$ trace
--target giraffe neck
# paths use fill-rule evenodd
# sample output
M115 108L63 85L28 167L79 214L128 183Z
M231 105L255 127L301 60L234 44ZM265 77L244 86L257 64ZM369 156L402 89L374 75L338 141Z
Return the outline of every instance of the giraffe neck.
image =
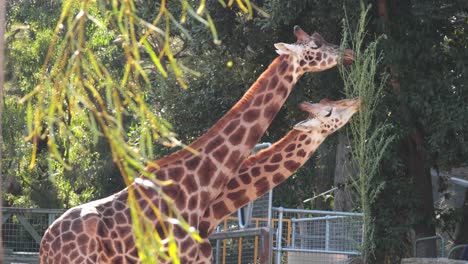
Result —
M207 209L199 227L200 234L207 237L222 220L225 217L233 213L238 209L261 196L288 178L307 161L326 137L320 130L313 130L309 132L304 132L296 130L292 130L287 135L270 147L256 154L251 156L243 162L238 173L235 178L229 181L221 193L210 205Z
M273 61L267 69L251 87L234 107L203 135L188 146L199 154L184 149L159 160L155 161L159 168L147 168L151 171L155 172L158 179L166 180L170 179L182 185L182 187L169 187L175 188L177 193L183 192L190 194L197 192L205 193L204 197L199 197L201 201L197 208L204 212L209 202L219 195L221 187L236 173L241 163L245 159L266 130L271 122L278 112L297 81L302 74L297 68L293 56L281 55ZM182 195L181 199L187 200L189 197ZM185 205L185 201L180 201L181 205Z

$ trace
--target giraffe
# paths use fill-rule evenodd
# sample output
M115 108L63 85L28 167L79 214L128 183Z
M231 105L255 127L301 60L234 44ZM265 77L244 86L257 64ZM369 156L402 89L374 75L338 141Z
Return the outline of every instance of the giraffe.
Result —
M125 189L109 197L70 209L53 223L46 231L41 242L40 255L40 263L139 263L138 256L132 229L132 221L127 200L130 193L134 194L147 219L153 223L155 228L162 238L167 236L164 226L169 226L175 237L180 250L179 255L182 263L194 263L198 253L198 243L178 225L159 222L152 207L156 207L162 212L168 214L171 205L191 227L198 228L200 220L210 202L218 196L226 183L237 171L242 162L263 134L289 95L294 85L305 72L316 72L325 70L333 67L342 60L346 63L353 60L353 52L347 49L342 54L337 46L327 43L317 32L311 36L297 26L293 29L297 40L294 44L277 43L275 46L279 55L244 95L237 104L203 135L188 146L197 153L183 149L154 162L158 167L150 166L146 169L155 175L157 180L171 180L173 184L161 187L164 193L174 201L170 204L158 192L148 185L158 185L149 178L141 176ZM211 247L205 243L200 247ZM164 263L165 259L158 262Z
M308 113L309 118L299 123L285 136L270 147L248 157L242 164L236 177L230 180L216 199L208 207L199 225L200 236L207 241L209 236L222 221L226 217L245 205L261 196L287 179L308 160L323 141L331 134L345 125L358 110L361 100L357 99L346 99L338 101L331 101L324 99L315 104L305 102L300 105L300 109ZM198 263L211 263L211 250L204 249L198 256Z

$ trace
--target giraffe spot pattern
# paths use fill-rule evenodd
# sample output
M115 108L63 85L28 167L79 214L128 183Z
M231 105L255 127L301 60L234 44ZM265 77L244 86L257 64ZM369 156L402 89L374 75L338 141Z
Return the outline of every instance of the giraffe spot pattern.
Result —
M217 172L217 168L216 166L210 159L206 159L200 167L197 172L197 176L199 177L200 182L200 186L208 186L211 180L215 175L216 170Z
M196 156L191 159L187 160L185 163L186 168L189 170L195 170L198 166L201 160L201 158L197 156Z
M180 190L180 187L176 184L174 183L167 186L164 186L162 189L165 194L171 197L176 197ZM139 203L141 203L140 205L141 207L145 207L146 205L146 201L143 199L139 199L137 198Z
M262 76L259 80L258 78L257 85L258 83L257 88L258 86L257 90L257 93L262 93L267 89L269 82L269 80L267 78L263 77ZM244 107L246 107L245 104Z
M171 179L178 182L178 180L179 182L184 174L184 169L181 167L176 167L174 168L169 168L168 173L168 174L170 178Z
M288 67L289 66L287 61L282 61L280 65L279 64L278 73L281 75L285 75L283 74L287 71Z
M238 119L234 119L236 120L231 121L231 123L225 127L225 129L223 131L224 134L229 135L239 126L240 122L240 120Z
M61 232L63 233L69 230L71 225L71 221L67 220L68 221L63 221L61 224Z
M322 53L321 52L317 52L316 55L316 60L319 61L322 59Z
M264 115L265 118L269 120L272 120L275 116L278 111L279 111L280 105L275 103L276 104L272 104L265 108Z
M210 227L210 222L208 221L203 221L199 224L198 229L200 233L200 236L205 238L206 237L208 236L207 232Z
M212 250L211 246L209 242L205 242L200 245L200 247L201 251L204 256L207 257L211 256L212 252Z
M179 208L185 208L186 206L187 197L185 193L186 192L180 191L178 194L177 198L175 202L176 202L176 206Z
M227 185L226 186L228 190L232 190L238 188L240 186L238 182L236 182L238 181L234 179L230 181L229 181Z
M253 106L260 106L263 102L263 100L264 96L262 95L258 95L257 99L256 97L253 104Z
M274 89L276 86L279 80L277 76L275 75L271 78L270 83L270 85L269 89Z
M246 133L246 128L242 126L241 126L230 136L228 140L233 145L239 145L242 141Z
M71 226L71 231L72 229L75 233L79 233L83 232L83 229L82 222L78 219L74 221L73 222Z
M291 160L289 160L284 163L284 167L290 171L291 172L293 172L299 168L301 164L298 162Z
M212 186L215 189L217 189L221 187L226 181L227 177L228 176L224 175L221 171L218 176L216 178Z
M282 154L278 153L277 153L273 155L270 161L270 162L275 163L279 162L283 159Z
M261 168L259 167L255 167L251 169L251 173L253 177L257 177L260 176L261 172Z
M265 103L267 103L273 98L273 94L271 93L269 93L265 95Z
M276 173L273 177L273 181L275 184L279 184L280 183L285 179L284 175L280 173Z
M224 142L224 138L218 135L218 136L213 139L207 144L205 149L205 153L208 154L210 153Z
M232 152L229 157L227 161L226 166L227 168L232 170L233 169L240 167L238 166L241 161L240 158L240 151L236 150L237 151Z
M208 205L211 202L210 195L211 197L210 192L202 192L200 195L200 200L199 198L200 207L198 207L204 210Z
M251 182L251 178L249 174L248 173L244 173L244 174L239 175L239 177L241 180L243 184L249 184Z
M296 144L292 143L293 144L289 144L285 149L285 152L290 152L296 149Z
M267 179L265 178L262 178L257 181L254 185L257 191L256 194L259 195L260 195L266 192L269 188L269 183Z
M250 202L250 199L245 195L241 195L243 196L237 197L234 201L234 206L237 208L239 208L246 204Z
M248 110L243 116L243 119L244 121L249 123L254 121L257 120L260 114L260 110L258 109L250 109L252 110Z
M251 146L253 147L258 141L262 135L264 131L260 125L258 124L257 124L251 128L250 129L250 130L247 137L246 144L247 146Z
M264 167L266 172L272 172L278 169L279 167L279 165L275 164L273 165L265 165Z
M180 244L180 252L185 252L190 249L190 248L193 244L194 243L192 239L188 237Z
M297 152L297 156L302 157L306 157L307 153L302 149L301 149Z
M189 200L188 205L188 209L191 210L197 209L196 208L198 204L198 199L197 195L193 195Z
M286 98L288 96L289 90L283 85L281 85L277 90L277 95L278 95L283 98Z
M240 197L244 196L246 192L246 190L239 190L241 191L234 192L227 194L227 198L232 199L230 200L235 200Z
M213 156L219 163L223 163L223 162L226 157L229 150L229 149L226 145L222 145L222 146L218 148L214 153L213 151Z
M166 172L163 170L157 170L155 174L157 179L162 180L166 180L167 178Z
M193 174L188 174L182 182L182 184L189 193L195 192L198 189L197 184L194 178L193 179Z
M219 202L213 205L213 214L215 218L216 219L220 219L226 215L230 213L230 212L224 202Z

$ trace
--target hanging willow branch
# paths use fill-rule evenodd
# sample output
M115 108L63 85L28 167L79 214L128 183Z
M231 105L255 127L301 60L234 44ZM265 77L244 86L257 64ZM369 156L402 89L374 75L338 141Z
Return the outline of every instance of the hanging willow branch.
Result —
M153 146L156 142L171 145L181 145L171 132L171 126L147 105L145 96L151 88L148 65L142 66L143 53L149 60L152 70L156 69L162 76L167 77L172 74L182 88L186 88L185 74L198 73L187 68L175 59L174 53L172 29L176 29L189 40L190 35L184 24L187 20L192 19L204 25L212 34L213 42L219 43L216 28L205 7L205 0L200 0L195 7L195 1L182 0L170 3L181 11L179 18L171 12L165 0L161 0L158 11L152 20L148 21L138 16L135 0L91 0L81 1L65 0L42 70L42 77L36 88L21 101L27 104L27 116L29 135L26 139L33 142L33 151L30 167L35 165L39 139L46 139L51 157L65 167L69 167L63 153L71 144L79 145L79 137L75 136L77 130L88 134L96 141L103 137L108 141L113 159L128 186L137 176L155 177L144 170L146 166L158 167L152 162ZM142 210L135 199L135 194L130 191L129 200L139 254L143 263L154 263L155 255L178 264L176 243L170 229L163 227L166 237L161 238L156 231L143 216ZM89 44L91 29L100 32L110 45L117 46L123 59L123 64L117 70L109 66L99 57L99 49ZM179 225L196 238L200 239L193 228L189 227L176 211L165 215L147 199L159 220ZM138 147L129 143L125 121L130 117L136 121L136 131L140 132ZM252 6L248 0L237 0L236 5L248 15L252 16ZM155 182L152 188L160 191L160 187L171 182ZM159 192L171 208L172 203L170 198ZM234 1L226 2L219 0L224 7L233 5ZM78 119L82 121L79 127L71 121Z

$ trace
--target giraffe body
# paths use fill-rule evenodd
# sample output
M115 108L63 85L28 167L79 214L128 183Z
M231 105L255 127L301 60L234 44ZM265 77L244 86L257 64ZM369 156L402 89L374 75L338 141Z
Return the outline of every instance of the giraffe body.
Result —
M230 215L243 206L255 200L287 179L309 159L326 137L345 125L358 109L360 104L360 99L347 99L335 102L324 100L317 104L301 103L301 110L309 113L310 118L298 124L285 136L270 147L250 156L242 164L236 177L230 180L221 193L209 206L199 226L200 235L207 240L209 236L225 217ZM203 251L199 256L200 263L210 263L211 255Z
M304 73L325 70L334 66L339 62L340 54L337 46L326 43L316 32L312 37L296 26L295 33L298 40L296 44L275 44L280 54L233 108L202 136L188 146L199 154L184 149L154 162L159 167L147 167L160 180L172 180L172 184L162 187L163 192L173 200L169 203L155 190L142 183L151 182L149 178L141 177L124 190L107 198L79 206L71 209L53 223L46 232L41 242L40 257L41 263L139 263L134 241L129 208L126 202L130 192L135 196L147 219L151 221L161 237L167 237L163 226L169 226L176 239L182 263L195 263L199 251L205 253L211 249L209 243L199 244L179 226L158 221L152 208L154 206L167 215L171 214L169 208L177 211L191 227L199 228L200 221L210 203L219 196L226 183L235 176L241 164L261 137L287 98L296 82ZM71 249L78 253L76 257L66 256L63 252ZM352 58L352 52L346 50L344 55ZM167 262L160 259L159 263Z

